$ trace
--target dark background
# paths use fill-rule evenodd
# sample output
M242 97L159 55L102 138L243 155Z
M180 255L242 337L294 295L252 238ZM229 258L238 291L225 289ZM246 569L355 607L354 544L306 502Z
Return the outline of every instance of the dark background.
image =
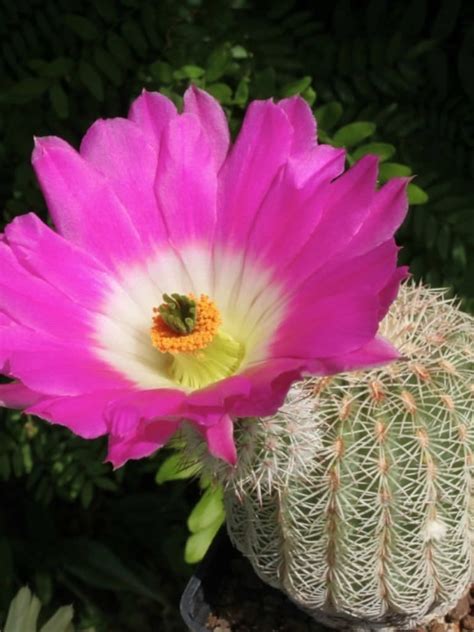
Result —
M412 212L399 234L402 262L408 262L414 275L436 286L452 286L468 310L474 309L474 79L474 4L468 0L418 0L320 3L291 0L180 1L98 0L91 2L66 0L0 0L0 195L3 223L31 209L45 217L45 208L29 164L33 135L59 135L77 144L87 127L98 117L123 116L142 88L165 92L179 104L184 89L192 81L213 93L225 106L235 133L249 99L303 94L316 111L322 140L348 147L350 163L371 148L382 156L381 182L395 174L417 174L410 192ZM183 548L187 536L186 517L199 494L195 483L181 482L157 486L154 477L163 456L126 466L114 474L103 462L104 442L84 442L66 431L15 413L4 413L0 430L0 622L16 590L27 582L40 597L48 615L61 603L75 603L77 629L162 631L183 630L177 615L177 601L191 568L183 562Z

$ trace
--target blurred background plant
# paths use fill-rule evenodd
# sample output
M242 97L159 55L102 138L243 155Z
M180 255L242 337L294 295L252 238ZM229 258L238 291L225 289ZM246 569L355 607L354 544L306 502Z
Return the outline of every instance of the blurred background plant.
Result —
M436 286L449 286L464 299L465 308L474 309L474 122L472 69L474 62L474 5L467 0L421 0L314 3L308 0L192 0L151 2L144 0L0 0L1 57L0 62L0 196L4 224L20 213L34 210L45 217L45 207L29 164L33 135L58 134L76 145L89 124L99 117L124 116L132 98L143 88L163 91L179 104L184 89L191 81L213 93L226 109L234 133L238 128L247 103L253 99L301 94L317 112L320 139L349 149L349 163L372 151L381 157L381 182L395 175L418 174L410 187L411 215L399 233L403 262L409 262L414 275ZM0 428L0 622L5 619L9 603L21 585L29 582L49 617L62 603L75 603L77 630L181 630L176 602L192 567L185 563L198 561L223 520L219 493L204 480L194 484L195 472L183 471L175 453L128 465L115 473L103 460L105 452L103 441L84 442L63 429L5 411Z

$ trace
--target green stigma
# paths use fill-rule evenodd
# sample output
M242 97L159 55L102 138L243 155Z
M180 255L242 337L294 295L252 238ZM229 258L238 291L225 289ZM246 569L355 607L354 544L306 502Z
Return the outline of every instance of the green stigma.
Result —
M245 349L242 344L226 333L219 331L214 337L211 343L204 349L190 353L177 353L173 355L170 371L173 379L179 384L185 388L192 390L200 389L236 373L242 361Z
M196 301L188 296L176 293L170 295L165 293L163 295L164 303L158 307L158 311L162 319L171 330L184 335L191 333L194 329L196 325L197 315L197 310Z

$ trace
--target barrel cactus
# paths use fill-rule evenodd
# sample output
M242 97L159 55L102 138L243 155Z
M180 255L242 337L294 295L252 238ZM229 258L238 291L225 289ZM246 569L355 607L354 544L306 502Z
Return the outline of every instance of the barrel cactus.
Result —
M248 557L260 578L278 588L318 620L337 629L360 629L407 628L448 611L467 590L471 575L470 516L470 495L473 436L472 410L474 351L474 318L460 311L444 291L406 284L382 325L381 333L402 351L403 359L385 367L319 379L311 378L294 387L284 407L273 418L240 420L235 429L240 461L234 470L216 461L208 467L224 485L228 532L235 545Z

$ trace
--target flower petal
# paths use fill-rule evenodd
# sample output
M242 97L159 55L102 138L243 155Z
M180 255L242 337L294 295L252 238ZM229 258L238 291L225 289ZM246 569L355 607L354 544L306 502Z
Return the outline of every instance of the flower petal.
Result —
M153 139L157 154L159 153L159 148L161 135L164 128L177 114L177 110L172 101L163 95L157 92L150 92L143 90L141 95L133 102L130 108L128 116L129 120L135 122L143 131L147 138Z
M385 184L376 194L361 228L352 241L350 251L351 256L362 253L393 237L394 233L402 223L408 210L408 200L406 190L411 178L394 178Z
M240 132L219 176L221 185L220 198L218 239L230 247L242 247L252 226L255 214L263 200L273 180L289 155L293 132L287 117L281 108L269 101L255 101L249 106Z
M216 171L220 169L227 155L229 149L230 139L228 124L224 111L216 99L209 94L195 86L191 86L184 94L184 112L196 115L199 119L200 124L206 134L214 159Z
M113 192L105 178L88 163L70 146L66 142L54 137L45 137L36 141L32 162L56 227L65 238L93 254L96 258L113 268L123 262L140 259L142 255L142 243L127 211Z
M301 96L294 96L282 100L278 102L278 106L285 112L293 128L293 135L291 147L291 154L297 154L303 152L307 152L315 148L317 143L317 124L310 107L306 101Z
M298 159L291 159L277 177L256 216L246 247L252 257L263 261L274 269L277 276L285 265L297 256L318 224L324 209L315 202L318 190L329 185L332 180L341 174L344 168L345 154L344 150L336 149L326 145L320 145L310 153L305 154Z
M235 465L237 461L237 453L235 443L233 437L233 422L229 415L223 414L214 425L204 427L204 433L210 454L226 461L232 465Z
M113 463L115 467L119 467L128 460L140 458L149 455L167 442L176 431L181 420L179 413L180 407L185 397L184 393L177 390L162 389L147 391L139 391L132 393L109 404L105 411L109 432L109 446L108 459Z
M47 226L33 212L16 218L5 229L7 242L15 256L22 265L45 282L52 285L70 300L80 305L81 312L83 307L94 310L98 308L111 282L111 278L103 265L88 253L67 241Z
M15 409L25 409L35 404L44 397L42 394L31 390L20 382L15 381L8 384L0 384L0 406Z
M109 401L118 397L117 391L99 391L93 393L67 397L45 398L38 403L29 406L27 412L38 416L48 421L68 428L80 437L88 439L95 438L106 434L107 426L104 415L104 410Z
M303 246L292 261L288 263L282 271L288 285L292 286L301 281L344 250L361 228L368 214L370 206L375 196L377 173L377 156L366 156L340 177L322 189L318 189L309 203L312 207L314 213L321 218Z
M327 357L320 360L309 361L307 367L307 371L317 375L330 375L353 370L374 368L386 364L395 360L400 359L400 354L390 342L378 336L358 349L347 354L343 354L333 357Z
M164 130L156 177L156 193L160 208L164 218L172 244L177 247L195 243L210 243L214 230L216 214L216 201L217 179L215 171L214 162L209 143L197 117L191 114L183 114L173 119Z
M143 243L152 247L165 241L167 236L163 220L159 212L153 189L156 173L158 157L156 144L151 144L155 138L146 135L137 124L127 119L116 118L105 120L99 120L90 127L81 143L80 152L82 157L107 179L117 197L127 211Z
M107 389L133 388L133 383L94 355L93 350L82 340L68 345L66 341L62 342L44 333L18 326L0 327L0 338L5 365L3 370L11 377L19 379L30 389L50 395L77 395Z
M270 351L271 357L320 358L349 353L361 347L374 338L378 328L379 303L377 296L369 292L355 292L351 290L316 300L308 300L303 309L298 309L292 304L287 316L282 323L274 337Z
M81 340L91 332L88 323L90 315L83 307L74 303L64 294L42 279L32 274L18 262L9 246L4 243L0 243L0 302L2 311L6 313L14 320L29 328L47 333L52 337L61 340Z

